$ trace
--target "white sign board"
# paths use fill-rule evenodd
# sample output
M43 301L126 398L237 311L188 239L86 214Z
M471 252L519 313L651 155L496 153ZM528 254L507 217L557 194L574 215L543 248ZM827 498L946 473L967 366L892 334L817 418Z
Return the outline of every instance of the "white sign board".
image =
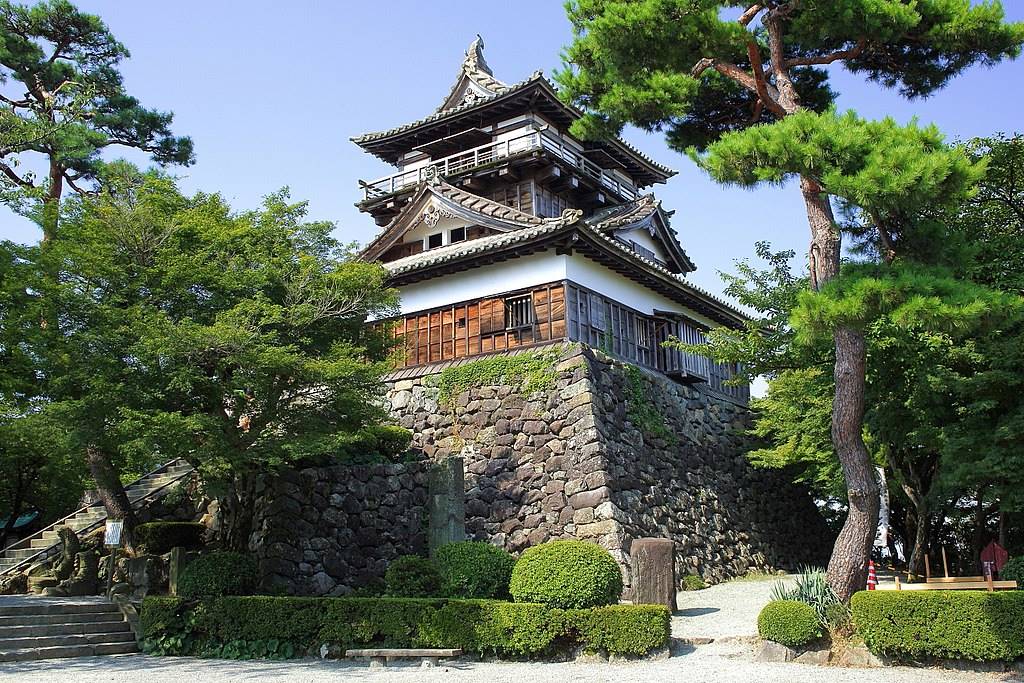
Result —
M120 546L121 538L123 527L123 520L108 520L105 528L104 545L109 546Z

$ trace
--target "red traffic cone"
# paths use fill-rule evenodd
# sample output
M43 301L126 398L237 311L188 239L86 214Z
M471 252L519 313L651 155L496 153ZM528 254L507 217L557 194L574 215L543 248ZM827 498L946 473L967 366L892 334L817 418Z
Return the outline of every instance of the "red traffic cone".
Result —
M869 560L868 574L867 581L867 590L875 590L878 583L874 562Z

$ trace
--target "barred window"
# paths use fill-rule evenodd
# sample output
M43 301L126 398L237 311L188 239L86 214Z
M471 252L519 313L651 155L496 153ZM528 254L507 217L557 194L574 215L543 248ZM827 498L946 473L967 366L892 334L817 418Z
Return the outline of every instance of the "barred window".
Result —
M532 295L526 295L505 299L505 325L506 329L517 329L533 325L534 321L534 313L533 308Z
M449 242L452 243L463 241L466 239L466 227L461 227L450 230L450 235Z
M443 243L443 233L436 233L428 236L427 241L427 248L430 249L441 247Z

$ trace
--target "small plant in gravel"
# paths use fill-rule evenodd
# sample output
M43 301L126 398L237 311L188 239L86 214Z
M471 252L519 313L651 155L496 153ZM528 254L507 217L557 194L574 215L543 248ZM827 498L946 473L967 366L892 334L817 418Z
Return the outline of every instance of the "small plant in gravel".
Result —
M795 586L790 587L781 582L777 583L772 590L772 599L778 601L797 601L810 606L814 611L820 625L830 631L842 628L849 622L850 616L849 610L828 583L824 569L809 567L804 567L796 578Z
M683 576L682 581L682 587L684 591L694 591L706 589L707 585L701 576L694 574L688 574Z

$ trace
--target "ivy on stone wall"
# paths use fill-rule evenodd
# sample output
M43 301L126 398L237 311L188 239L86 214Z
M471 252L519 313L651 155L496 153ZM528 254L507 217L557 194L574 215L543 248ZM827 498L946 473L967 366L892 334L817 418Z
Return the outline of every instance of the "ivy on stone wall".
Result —
M638 367L631 365L626 365L625 370L628 382L629 395L627 405L627 418L640 430L655 437L664 439L672 445L678 442L677 436L669 428L662 413L652 404L650 399L651 391L643 372Z
M500 385L520 387L525 394L553 388L555 380L554 367L561 355L560 351L534 351L513 355L498 355L486 357L469 363L448 368L432 378L432 382L439 388L438 401L449 406L459 394L473 387Z

